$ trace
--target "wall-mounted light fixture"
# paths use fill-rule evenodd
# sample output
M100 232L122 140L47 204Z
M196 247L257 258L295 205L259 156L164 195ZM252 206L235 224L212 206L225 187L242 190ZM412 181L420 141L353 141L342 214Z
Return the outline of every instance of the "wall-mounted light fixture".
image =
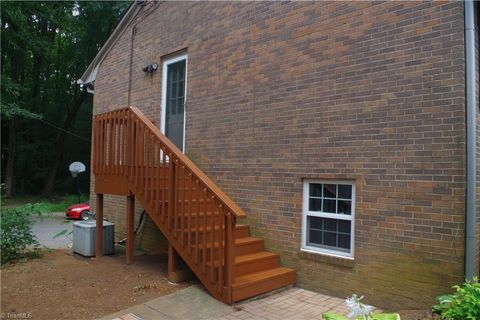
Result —
M149 63L151 64L147 64L145 67L144 66L142 70L147 73L150 73L151 74L158 69L158 64L156 63Z

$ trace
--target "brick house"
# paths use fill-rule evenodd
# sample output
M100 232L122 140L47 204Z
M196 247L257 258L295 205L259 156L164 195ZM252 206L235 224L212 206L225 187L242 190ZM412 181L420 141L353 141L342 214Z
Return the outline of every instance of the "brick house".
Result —
M265 247L281 256L281 264L296 270L298 286L343 297L355 292L366 296L366 302L389 308L427 307L438 294L449 291L452 284L462 281L468 261L478 276L480 241L474 233L474 256L466 257L467 139L467 112L465 3L458 2L176 2L149 1L133 4L79 82L94 92L94 115L130 106L138 107L173 143L246 212L252 234L265 239ZM104 195L104 215L115 224L118 238L125 237L125 202L122 196ZM150 252L166 251L167 241L149 218L134 244ZM475 48L476 100L478 104L478 33L475 29ZM480 232L480 197L476 197L476 230ZM95 178L92 174L91 197L95 198ZM480 117L476 115L476 134L480 133ZM137 212L142 211L141 204L137 203Z

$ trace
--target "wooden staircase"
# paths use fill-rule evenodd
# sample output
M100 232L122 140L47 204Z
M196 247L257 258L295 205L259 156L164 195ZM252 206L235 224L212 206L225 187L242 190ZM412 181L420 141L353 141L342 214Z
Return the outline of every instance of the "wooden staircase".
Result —
M281 267L278 254L265 251L263 239L251 237L249 227L236 222L246 216L243 210L239 207L194 164L134 106L118 110L94 116L93 145L93 172L95 176L95 190L97 194L97 223L101 223L103 215L103 194L114 194L127 196L127 260L130 253L133 258L133 215L134 197L138 200L178 254L213 296L226 303L231 303L295 283L296 274L292 269ZM97 228L97 240L102 238L102 228ZM102 249L97 246L97 252Z

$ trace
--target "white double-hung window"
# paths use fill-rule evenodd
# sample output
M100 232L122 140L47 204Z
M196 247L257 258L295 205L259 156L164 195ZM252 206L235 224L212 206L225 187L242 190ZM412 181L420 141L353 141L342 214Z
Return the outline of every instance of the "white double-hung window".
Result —
M354 248L354 222L355 200L355 187L353 182L343 181L304 180L303 185L303 210L302 233L302 250L310 251L351 258L353 258Z

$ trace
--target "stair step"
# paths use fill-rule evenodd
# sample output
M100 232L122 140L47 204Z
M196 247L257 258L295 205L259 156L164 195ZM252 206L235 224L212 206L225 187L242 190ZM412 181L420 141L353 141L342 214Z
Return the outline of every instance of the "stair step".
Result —
M235 250L236 256L244 255L252 253L259 252L264 250L264 240L260 238L250 237L245 237L241 238L235 239L236 251Z
M249 227L250 226L246 225L237 224L235 227L235 238L239 239L237 238L249 237ZM199 233L199 235L203 234L205 231L208 235L212 230L212 226L203 227L199 227L198 229L193 226L189 227L191 228L187 228L183 229L184 233ZM221 226L217 225L214 227L214 231L219 231ZM224 226L222 229L225 230Z
M236 256L244 255L263 251L264 247L264 240L259 238L249 237L245 237L241 238L235 239L235 250ZM196 245L192 245L193 249L194 248L198 247L199 250L203 250L205 246L208 252L212 245L211 241L204 244L202 243ZM213 243L213 249L218 250L220 244L218 240ZM222 245L224 244L222 241Z
M275 268L280 267L280 260L279 255L274 253L265 251L260 252L238 256L235 259L235 266L236 264L235 272L235 276L239 277L247 274Z
M237 301L242 300L267 292L287 286L295 283L296 277L294 270L283 267L276 268L248 274L235 278L232 287L232 291L233 301Z

